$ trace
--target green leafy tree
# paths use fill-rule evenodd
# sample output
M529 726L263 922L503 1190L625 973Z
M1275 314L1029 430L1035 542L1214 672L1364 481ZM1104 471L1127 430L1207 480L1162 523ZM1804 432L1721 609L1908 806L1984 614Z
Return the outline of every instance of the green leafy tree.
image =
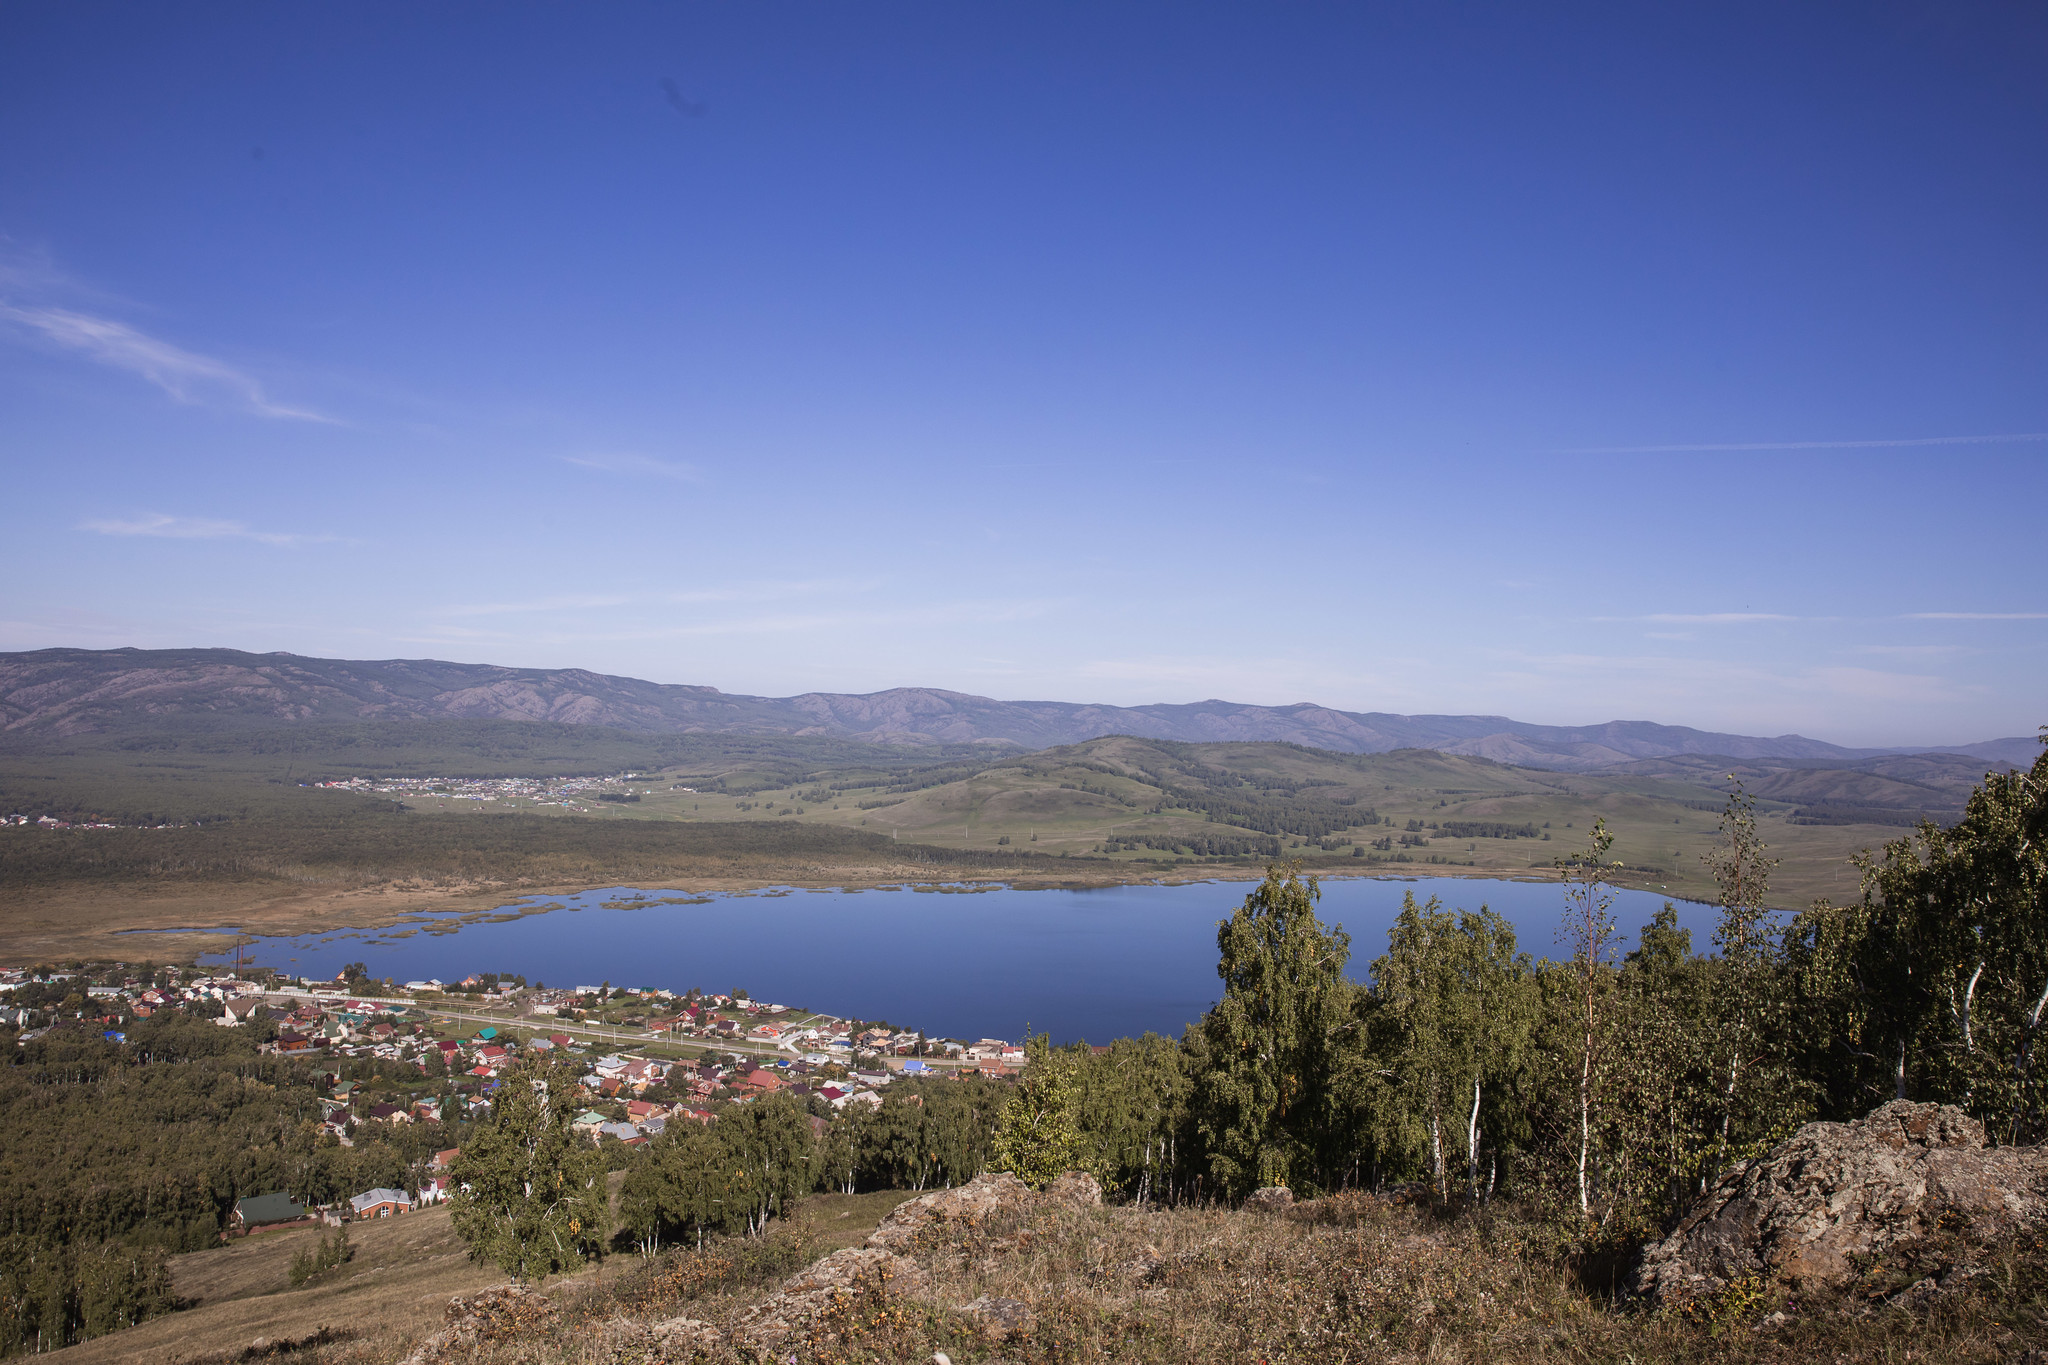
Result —
M536 1281L575 1269L599 1251L609 1230L604 1161L596 1149L570 1126L577 1110L577 1077L570 1066L537 1059L524 1062L505 1076L494 1103L492 1119L464 1145L450 1175L459 1188L453 1202L453 1226L469 1246L471 1259L492 1263L519 1280Z
M1326 930L1313 909L1320 893L1314 878L1303 879L1298 863L1268 867L1266 878L1218 932L1223 997L1198 1026L1202 1035L1194 1092L1194 1125L1205 1149L1209 1177L1221 1192L1234 1198L1258 1186L1281 1184L1311 1192L1335 1181L1350 1164L1349 1134L1335 1086L1342 1050L1355 1040L1354 989L1342 976L1351 945L1342 929Z
M850 1105L832 1114L825 1133L821 1136L817 1157L820 1186L851 1195L857 1187L865 1127L872 1116L867 1105Z
M1781 1064L1785 1054L1778 1045L1785 1020L1783 956L1774 916L1765 906L1773 860L1757 829L1753 800L1731 773L1733 789L1722 814L1719 844L1702 858L1715 879L1721 911L1714 939L1720 954L1707 971L1711 987L1711 1066L1719 1107L1713 1162L1702 1178L1709 1182L1758 1144L1782 1136L1786 1125L1804 1114L1797 1079Z
M667 1241L693 1237L700 1248L706 1231L734 1234L747 1230L756 1201L756 1181L743 1155L733 1151L730 1135L714 1125L680 1121L671 1124L650 1145L645 1159L631 1169L621 1188L621 1218L644 1255L653 1255Z
M1961 1104L2015 1143L2048 1136L2048 1095L2043 1094L2042 1040L2048 1017L2048 752L2028 770L1990 774L1971 796L1961 821L1946 830L1929 823L1864 861L1864 894L1854 907L1816 906L1793 926L1794 953L1808 1005L1832 1045L1825 1074L1834 1108L1853 1111L1889 1094Z
M859 1180L870 1187L923 1189L966 1182L989 1165L999 1119L1015 1092L996 1081L972 1078L932 1083L899 1081L889 1086L880 1104L859 1121Z
M1041 1034L1027 1040L1027 1063L1024 1076L1001 1113L994 1137L991 1168L1011 1172L1028 1184L1040 1188L1081 1163L1083 1147L1075 1113L1078 1087L1075 1078L1076 1063L1072 1054L1051 1049L1048 1036Z
M1606 1077L1611 1098L1602 1123L1603 1149L1608 1153L1607 1184L1616 1201L1640 1216L1636 1221L1662 1222L1677 1214L1702 1189L1717 1160L1719 1097L1714 1067L1712 1013L1718 1005L1706 981L1715 964L1692 953L1691 931L1678 925L1676 908L1668 901L1638 933L1637 946L1626 955L1611 1002L1612 1043Z
M1182 1050L1171 1040L1149 1032L1140 1039L1117 1038L1103 1054L1075 1054L1078 1092L1077 1119L1086 1161L1111 1195L1127 1196L1142 1205L1150 1201L1159 1189L1170 1188L1177 1166L1179 1134L1186 1119L1189 1079Z
M1575 1055L1569 1060L1576 1077L1577 1142L1575 1182L1580 1216L1591 1217L1595 1113L1598 1097L1596 1079L1605 1060L1604 1047L1608 1031L1602 1010L1613 985L1613 964L1618 930L1612 914L1613 892L1605 879L1619 864L1608 860L1614 837L1602 819L1596 820L1584 851L1555 860L1566 879L1566 908L1562 934L1571 950L1570 967L1574 977L1575 1016L1572 1037Z
M749 1104L729 1107L713 1125L737 1167L746 1173L748 1231L758 1234L772 1217L779 1216L788 1202L817 1188L816 1139L808 1114L793 1097L776 1092Z
M1495 911L1445 912L1436 897L1419 906L1409 892L1391 929L1389 953L1373 963L1372 1057L1376 1068L1383 1068L1401 1105L1427 1139L1427 1167L1439 1198L1448 1198L1450 1151L1462 1147L1466 1183L1473 1199L1479 1199L1483 1116L1489 1087L1516 1073L1530 1033L1534 1003L1527 962L1517 954L1512 927Z

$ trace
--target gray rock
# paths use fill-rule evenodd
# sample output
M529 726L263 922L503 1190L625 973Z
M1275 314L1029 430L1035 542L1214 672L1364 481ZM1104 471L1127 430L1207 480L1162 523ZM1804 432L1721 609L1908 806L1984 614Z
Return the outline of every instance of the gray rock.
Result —
M957 1188L929 1193L905 1202L888 1215L866 1241L869 1247L893 1251L907 1251L925 1229L949 1223L984 1223L999 1213L1021 1209L1036 1197L1032 1189L1011 1173L987 1173Z
M889 1296L913 1292L927 1287L930 1278L919 1264L882 1248L864 1247L839 1250L785 1281L775 1295L749 1309L737 1322L734 1333L737 1342L758 1352L774 1348L799 1336L822 1311L863 1290L874 1290Z
M1277 1213L1286 1211L1294 1204L1294 1197L1290 1189L1282 1185L1257 1189L1245 1198L1243 1208L1248 1211Z
M974 1319L983 1330L998 1338L1007 1338L1028 1333L1035 1322L1035 1316L1027 1304L1015 1299L987 1296L983 1296L959 1307L960 1312Z
M1035 1191L1010 1172L987 1173L960 1187L923 1194L898 1206L866 1241L869 1247L907 1253L926 1230L936 1231L948 1224L987 1225L997 1217L1053 1205L1079 1209L1099 1208L1102 1201L1100 1185L1092 1175L1073 1171L1060 1176L1043 1191Z
M2048 1223L2048 1152L2038 1148L1985 1148L1982 1126L1954 1107L1894 1101L1853 1123L1810 1123L1766 1156L1730 1171L1696 1203L1669 1238L1648 1247L1632 1287L1653 1300L1683 1301L1720 1292L1733 1282L1752 1277L1779 1284L1815 1288L1845 1284L1856 1274L1854 1259L1927 1236L1942 1227L1981 1241Z

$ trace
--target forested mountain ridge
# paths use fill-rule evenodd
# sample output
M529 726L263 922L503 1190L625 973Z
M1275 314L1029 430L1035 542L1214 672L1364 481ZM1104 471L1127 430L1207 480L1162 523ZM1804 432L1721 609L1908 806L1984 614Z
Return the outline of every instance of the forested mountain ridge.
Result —
M729 694L708 686L661 684L579 670L525 669L424 660L347 661L225 650L48 650L0 655L0 733L28 742L171 728L243 729L371 720L456 719L566 723L649 733L710 733L809 736L893 744L968 744L1036 749L1117 734L1186 742L1279 741L1350 754L1424 747L1524 766L1577 772L1690 754L1786 766L1851 761L1916 750L1852 750L1795 735L1756 738L1632 720L1585 726L1546 726L1489 716L1420 716L1347 712L1308 703L1268 707L1222 701L1128 707L1045 701L1002 701L939 689L899 688L863 695L808 693L783 699ZM2029 762L2036 741L2017 737L1945 750L1982 761Z

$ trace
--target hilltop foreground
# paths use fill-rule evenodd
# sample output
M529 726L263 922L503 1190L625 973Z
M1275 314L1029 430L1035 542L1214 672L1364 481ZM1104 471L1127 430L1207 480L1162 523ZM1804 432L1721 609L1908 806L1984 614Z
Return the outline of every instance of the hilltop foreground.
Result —
M1252 1200L1245 1208L1104 1206L1092 1178L1074 1173L1035 1193L1005 1174L933 1194L816 1197L757 1239L730 1239L609 1266L536 1291L511 1285L459 1292L438 1313L439 1295L483 1275L462 1263L439 1211L365 1229L366 1264L324 1290L287 1291L282 1271L293 1245L281 1237L267 1250L274 1285L245 1269L243 1295L68 1350L70 1362L163 1360L202 1365L281 1356L310 1365L654 1365L658 1363L848 1365L852 1362L1118 1362L1613 1361L1919 1361L1973 1365L2037 1359L2048 1302L2048 1250L2037 1236L1965 1245L1954 1236L1897 1244L1844 1281L1796 1293L1764 1280L1660 1310L1616 1304L1614 1280L1631 1250L1617 1238L1613 1255L1567 1254L1554 1235L1506 1206L1449 1213L1355 1192L1307 1202ZM186 1257L179 1284L219 1289L233 1258L251 1264L267 1252L248 1244Z

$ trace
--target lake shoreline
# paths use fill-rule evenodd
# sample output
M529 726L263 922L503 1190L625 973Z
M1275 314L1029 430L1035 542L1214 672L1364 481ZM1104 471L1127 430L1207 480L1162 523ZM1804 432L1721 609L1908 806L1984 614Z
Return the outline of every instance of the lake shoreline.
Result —
M582 895L596 890L619 889L651 894L730 895L778 889L859 891L913 885L973 885L1031 891L1232 882L1257 883L1264 870L1207 863L1167 872L1118 874L1102 872L1055 878L1037 874L1010 876L913 877L875 869L871 875L803 879L758 875L679 878L664 884L591 879L538 885L466 883L448 887L392 886L321 889L232 886L98 888L57 895L36 917L58 921L25 933L11 925L0 933L0 965L27 965L56 959L123 961L144 934L154 950L147 960L195 964L200 956L231 952L238 936L285 937L398 928L416 917L456 914L544 913L548 907L521 904ZM1493 870L1424 865L1396 870L1381 866L1368 869L1305 869L1324 881L1375 880L1409 881L1432 877L1498 881L1548 882L1555 878L1532 868L1527 876L1505 876ZM8 911L0 900L0 922L12 922L23 910Z
M720 889L613 883L558 897L532 892L448 914L414 916L359 930L332 923L310 933L258 937L247 943L245 962L321 982L359 961L371 978L457 980L484 971L562 987L613 983L668 990L740 993L847 1018L883 1019L952 1037L1012 1037L1047 1027L1064 1041L1178 1031L1207 1010L1216 995L1217 932L1254 884L1248 877L1184 876L1094 884L1026 885L979 879L889 880L863 886L762 883ZM1407 895L1466 911L1488 906L1512 924L1531 958L1558 955L1566 897L1553 878L1350 876L1325 878L1319 916L1350 937L1352 979L1365 980ZM1626 938L1655 916L1662 894L1617 888L1615 908ZM1714 908L1681 900L1681 921L1704 947ZM205 963L224 967L232 941Z

